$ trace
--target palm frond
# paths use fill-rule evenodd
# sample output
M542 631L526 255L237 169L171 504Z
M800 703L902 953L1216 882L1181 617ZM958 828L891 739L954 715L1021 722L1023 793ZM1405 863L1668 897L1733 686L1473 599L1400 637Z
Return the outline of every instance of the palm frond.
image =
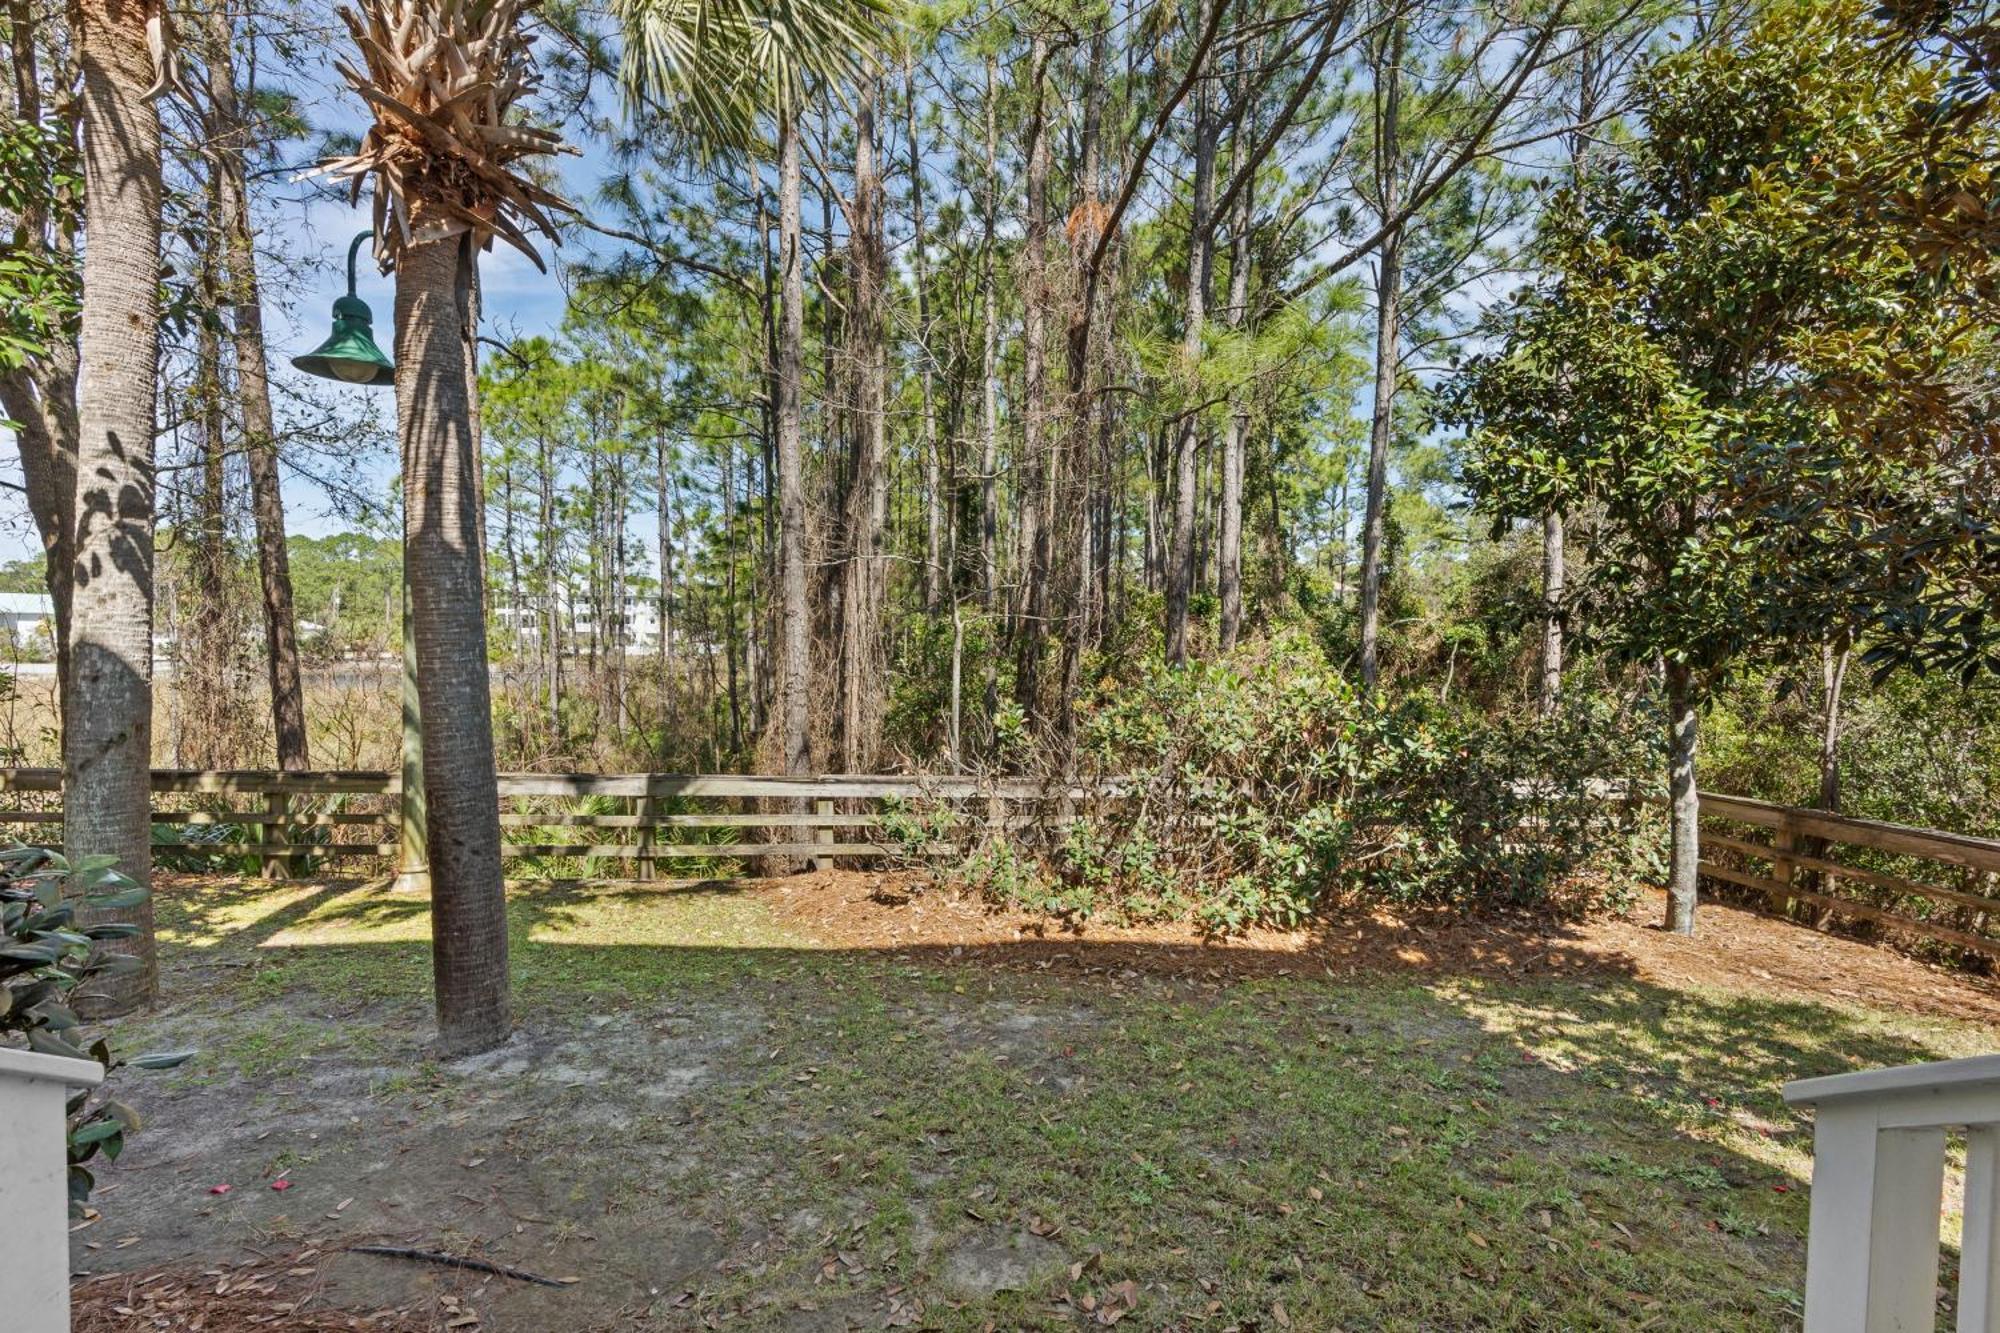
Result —
M810 80L836 81L854 72L897 20L893 0L614 0L613 11L625 37L619 76L629 105L648 109L687 127L697 138L712 146L743 147L757 142L759 117L791 111Z

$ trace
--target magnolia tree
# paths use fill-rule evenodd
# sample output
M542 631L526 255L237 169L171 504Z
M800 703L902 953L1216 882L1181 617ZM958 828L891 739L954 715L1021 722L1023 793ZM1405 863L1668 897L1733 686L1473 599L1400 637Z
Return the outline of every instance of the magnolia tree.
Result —
M1638 82L1647 137L1557 200L1539 238L1544 278L1499 315L1494 348L1471 361L1453 388L1455 413L1471 427L1465 480L1495 523L1536 519L1551 508L1595 514L1568 602L1581 638L1659 672L1665 701L1672 822L1668 926L1693 931L1698 861L1697 720L1705 698L1746 654L1790 655L1924 614L1933 568L1978 566L1985 528L1962 518L1993 504L1948 413L1933 413L1927 430L1909 431L1912 399L1986 366L1988 338L1934 297L1938 276L1917 250L1876 225L1876 201L1915 184L1923 165L1905 135L1939 93L1940 72L1908 49L1872 44L1880 29L1861 3L1775 5L1738 39L1657 61ZM1949 280L1977 287L1987 276L1958 269ZM1983 119L1955 132L1991 135Z

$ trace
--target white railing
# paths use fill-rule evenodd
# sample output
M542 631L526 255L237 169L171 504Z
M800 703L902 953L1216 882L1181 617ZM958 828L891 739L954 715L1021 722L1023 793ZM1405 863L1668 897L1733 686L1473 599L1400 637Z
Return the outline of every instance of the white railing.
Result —
M0 1246L0 1298L6 1308L5 1327L18 1333L66 1333L69 1328L69 1241L65 1103L71 1088L96 1086L105 1072L94 1062L0 1047L0 1215L8 1225L7 1243Z
M1932 1333L1937 1315L1941 1212L1947 1131L1962 1130L1965 1137L1965 1177L1957 1333L2000 1333L2000 1079L2000 1055L1801 1080L1783 1089L1787 1102L1816 1110L1805 1313L1805 1333Z

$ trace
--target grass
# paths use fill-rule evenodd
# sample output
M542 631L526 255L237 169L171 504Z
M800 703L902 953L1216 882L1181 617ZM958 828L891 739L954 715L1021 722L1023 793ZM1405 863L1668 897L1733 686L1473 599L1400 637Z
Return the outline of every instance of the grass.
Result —
M757 898L718 887L665 892L522 890L512 902L516 1012L554 1051L492 1083L422 1058L428 954L422 901L353 885L211 886L162 899L170 990L199 991L146 1023L132 1040L201 1044L203 1059L158 1085L190 1117L226 1097L282 1113L313 1070L354 1070L353 1112L419 1131L441 1114L494 1159L500 1192L538 1201L546 1252L615 1273L622 1254L682 1253L684 1273L604 1280L602 1316L637 1307L663 1329L730 1314L749 1327L846 1327L837 1317L950 1329L1066 1327L1111 1316L1142 1328L1750 1330L1797 1326L1810 1132L1776 1094L1785 1078L1990 1049L1987 1029L1853 1007L1666 989L1619 976L1192 982L1184 977L1059 975L953 963L933 953L802 948ZM295 1160L295 1180L352 1169L332 1132ZM516 1244L470 1215L439 1219L472 1244ZM420 1173L427 1146L415 1140L397 1170Z

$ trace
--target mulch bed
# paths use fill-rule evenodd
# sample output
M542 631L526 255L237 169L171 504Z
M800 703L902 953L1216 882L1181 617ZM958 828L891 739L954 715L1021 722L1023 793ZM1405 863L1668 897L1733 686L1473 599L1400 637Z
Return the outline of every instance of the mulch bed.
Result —
M1199 982L1276 975L1342 978L1362 974L1427 973L1480 976L1607 974L1672 987L1696 986L1774 998L1853 1004L1977 1022L2000 1023L2000 981L1939 966L1865 941L1830 934L1722 901L1704 902L1692 940L1659 930L1665 895L1649 892L1630 914L1570 922L1494 912L1473 917L1447 910L1356 910L1307 930L1258 930L1218 941L1182 924L1127 927L1062 923L1005 910L928 883L920 876L837 870L748 883L786 924L822 947L881 951L914 959L1116 975L1129 971Z

